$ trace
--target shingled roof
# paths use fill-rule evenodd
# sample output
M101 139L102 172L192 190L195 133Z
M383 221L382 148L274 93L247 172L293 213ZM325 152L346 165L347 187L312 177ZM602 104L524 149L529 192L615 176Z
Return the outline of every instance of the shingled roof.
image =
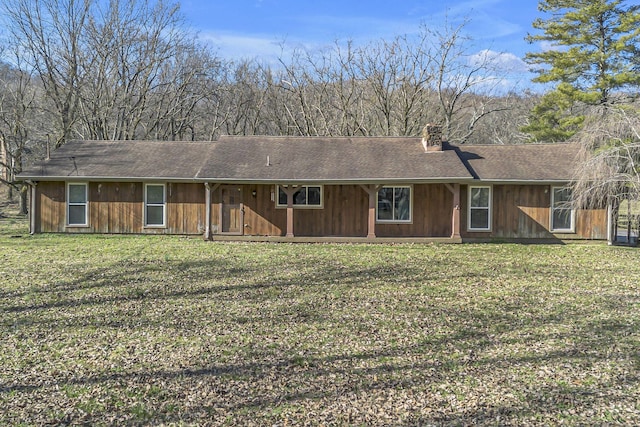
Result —
M239 182L310 182L341 183L354 182L387 183L391 182L482 181L566 181L571 179L579 150L577 144L474 145L454 146L445 144L442 152L425 152L419 137L300 137L226 136L214 142L106 141L71 141L53 152L51 158L24 170L19 178L38 180L157 180Z
M573 177L580 153L580 144L557 143L555 144L484 145L467 145L454 147L460 157L474 177L486 181L570 181Z
M193 179L210 153L212 144L208 142L169 142L147 141L71 141L51 153L51 158L24 170L20 177L33 179L44 178L61 180L68 179L157 179Z
M214 145L214 149L197 178L204 180L223 180L231 178L239 180L315 182L338 182L361 181L372 182L468 179L472 177L454 151L434 152L425 152L420 138L394 137L351 138L307 137L223 137Z

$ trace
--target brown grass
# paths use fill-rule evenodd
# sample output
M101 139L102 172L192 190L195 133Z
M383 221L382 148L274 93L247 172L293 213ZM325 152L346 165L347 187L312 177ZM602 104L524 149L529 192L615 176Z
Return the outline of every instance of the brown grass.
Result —
M134 425L151 424L217 425L636 425L640 423L640 306L638 250L604 245L338 245L206 243L181 237L27 235L24 222L0 224L0 277L0 424L21 425L64 424Z

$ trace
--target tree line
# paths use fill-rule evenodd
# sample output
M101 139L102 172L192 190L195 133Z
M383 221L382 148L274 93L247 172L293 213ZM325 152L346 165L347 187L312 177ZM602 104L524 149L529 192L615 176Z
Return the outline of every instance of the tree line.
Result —
M440 123L448 140L455 143L509 143L561 141L575 137L592 123L608 123L588 119L622 107L633 130L638 105L632 95L638 92L640 70L638 48L640 21L637 6L627 6L624 0L548 0L539 2L539 9L552 16L532 23L539 32L528 37L530 42L551 42L552 49L527 55L526 61L537 71L536 80L551 88L542 94L503 85L508 71L502 68L498 57L477 49L465 33L466 22L458 26L421 27L413 34L372 41L362 46L343 39L321 49L283 46L277 64L253 59L233 60L219 56L213 47L202 44L182 16L178 4L164 1L32 0L5 0L0 10L5 32L0 44L0 145L9 174L0 179L17 191L20 185L13 178L27 161L44 157L47 145L54 148L72 139L137 140L214 140L220 135L417 136L426 123Z

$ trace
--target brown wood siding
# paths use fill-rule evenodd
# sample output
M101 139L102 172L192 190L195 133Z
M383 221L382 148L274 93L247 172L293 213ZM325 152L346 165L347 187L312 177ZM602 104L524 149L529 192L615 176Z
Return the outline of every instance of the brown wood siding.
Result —
M376 237L450 237L452 232L453 194L442 184L421 184L413 186L413 196L412 223L408 224L386 224L380 223L376 224Z
M89 203L89 227L66 227L66 188L64 182L39 182L36 188L36 232L66 232L196 234L203 233L205 226L205 189L203 184L189 183L170 183L166 185L167 206L167 223L165 228L144 228L144 183L90 183L88 191ZM467 214L468 194L467 186L461 186L461 228L463 238L530 239L606 239L607 227L606 209L576 211L575 233L562 234L550 232L550 187L546 185L494 185L492 189L492 232L467 232ZM329 236L362 237L367 236L368 194L359 185L324 185L323 190L323 209L294 209L294 235L299 236ZM422 184L413 186L412 224L376 224L376 236L381 237L450 237L453 196L443 184ZM243 227L245 235L284 236L286 232L286 209L277 207L271 196L276 197L274 185L242 185L242 200L244 212ZM220 186L212 192L211 224L213 233L219 233L220 203Z
M275 190L276 187L272 185L247 185L243 187L244 207L244 221L245 225L244 234L249 235L280 236L284 236L286 232L286 209L275 209L275 202L271 200L272 194L275 200L276 195ZM255 197L253 194L254 190L256 193Z
M461 186L461 212L462 238L526 239L606 239L607 225L606 209L588 210L576 210L575 233L550 233L550 185L493 185L492 190L492 226L490 232L468 232L468 186Z
M39 215L37 219L38 223L36 226L40 232L64 232L66 216L65 211L66 207L65 202L65 182L41 182L36 185L37 199L37 203L39 206Z
M189 183L170 183L166 185L167 208L167 225L165 232L169 234L200 234L204 232L205 226L205 188L203 184Z
M170 183L166 185L166 228L144 228L144 183L119 183L115 182L99 183L95 182L89 183L88 194L89 204L88 227L66 227L66 186L64 182L42 182L37 185L39 212L36 227L40 232L108 233L119 234L198 234L204 232L204 186L200 184Z
M367 233L368 207L368 194L358 185L324 185L323 190L323 208L299 209L294 209L294 234L302 236L326 236L365 237Z
M607 240L607 230L608 226L607 209L579 210L576 213L576 234L581 238L588 239L603 240Z
M101 233L127 234L132 233L141 233L143 221L143 185L139 183L89 183L89 225L91 231Z
M368 197L365 191L357 185L324 185L323 190L323 208L294 208L294 235L299 236L367 236ZM259 235L282 236L286 235L286 208L276 207L277 187L273 185L243 185L242 189L244 209L244 235ZM220 188L212 193L212 207L211 212L213 233L220 233Z
M323 190L323 208L294 208L294 235L299 236L317 237L322 236L364 237L367 233L368 209L368 194L358 185L324 185ZM381 237L449 237L451 233L451 226L453 195L443 184L413 185L413 221L409 224L376 224L376 234ZM244 185L242 189L244 208L244 235L261 235L284 236L286 232L286 208L276 208L276 203L272 199L272 192L275 199L276 185ZM220 187L212 192L211 222L214 234L220 234Z

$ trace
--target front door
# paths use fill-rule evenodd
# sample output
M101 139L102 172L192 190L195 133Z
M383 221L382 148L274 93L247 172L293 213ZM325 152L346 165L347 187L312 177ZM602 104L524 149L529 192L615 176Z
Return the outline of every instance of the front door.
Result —
M242 203L242 188L238 186L222 186L221 189L221 229L222 233L242 235L244 230L243 223L243 211L244 211Z

